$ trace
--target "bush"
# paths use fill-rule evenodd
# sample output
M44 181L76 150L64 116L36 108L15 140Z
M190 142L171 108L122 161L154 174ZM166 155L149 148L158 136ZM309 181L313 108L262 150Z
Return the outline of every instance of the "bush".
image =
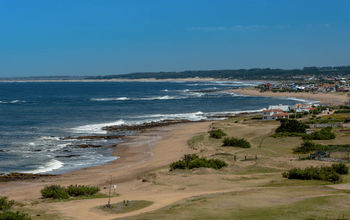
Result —
M341 110L337 110L333 113L350 113L350 109L343 109Z
M312 133L303 137L304 139L313 140L327 140L334 139L336 137L335 133L332 132L332 128L330 127L326 127L328 128L323 128L319 131L315 131Z
M343 163L340 163L336 164L332 164L332 169L339 174L348 174L349 171L347 166Z
M242 139L238 139L233 137L229 138L225 138L223 141L223 146L231 146L243 148L249 148L251 147L250 143L243 138Z
M317 150L319 148L318 145L310 141L304 141L300 147L294 149L294 153L307 153Z
M92 186L78 185L70 185L67 189L67 191L69 195L74 197L79 196L84 196L93 195L100 191L99 187Z
M226 132L225 134L221 129L216 129L218 130L213 130L209 131L210 137L213 138L220 139L224 136L226 136Z
M201 158L199 157L195 154L186 154L188 155L184 155L183 159L172 163L170 165L170 170L181 169L191 169L203 167L207 168L220 169L223 167L227 166L227 163L223 161L216 159L211 159Z
M223 138L221 137L226 136L226 132L225 134L221 129L215 129L217 130L213 130L209 131L210 137L218 139Z
M0 211L4 211L8 210L14 205L14 201L12 200L8 200L8 198L6 197L0 197Z
M305 133L306 132L306 128L310 127L309 126L299 121L293 119L291 120L285 119L281 119L280 121L281 125L276 129L276 133L287 132Z
M82 196L86 196L93 195L100 191L101 190L97 187L93 186L79 185L71 185L66 188L59 185L52 185L44 187L45 188L41 190L41 192L43 198L62 199L67 199L71 196L73 197Z
M294 149L294 153L309 153L313 151L344 151L349 152L350 150L350 146L349 144L341 145L325 145L317 144L311 141L307 140L303 142L301 146Z
M283 173L282 176L289 179L314 180L320 180L329 181L335 183L340 182L341 178L340 174L344 174L348 171L347 167L343 164L334 164L330 167L308 167L304 169L296 168L291 169L288 171Z
M44 189L41 190L42 197L44 198L61 199L67 199L69 198L69 194L68 194L66 189L63 187L59 185L52 185L48 186L45 186Z
M0 214L0 220L31 220L31 217L27 214L19 212L6 211L1 213Z

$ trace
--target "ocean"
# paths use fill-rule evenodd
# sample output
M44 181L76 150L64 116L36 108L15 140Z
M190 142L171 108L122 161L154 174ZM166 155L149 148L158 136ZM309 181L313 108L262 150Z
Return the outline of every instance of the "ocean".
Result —
M103 140L81 140L65 138L70 136L97 135L104 135L108 133L101 129L106 126L132 124L140 124L153 121L185 119L194 121L203 120L222 113L234 113L261 110L269 105L284 104L294 104L304 100L296 100L285 98L253 97L240 95L233 93L218 91L229 89L256 85L256 83L222 81L196 82L180 81L176 82L0 82L0 173L17 172L58 174L83 168L107 163L118 158L111 156L113 149L107 146L123 142L121 139ZM78 144L96 144L104 146L97 148L78 148Z

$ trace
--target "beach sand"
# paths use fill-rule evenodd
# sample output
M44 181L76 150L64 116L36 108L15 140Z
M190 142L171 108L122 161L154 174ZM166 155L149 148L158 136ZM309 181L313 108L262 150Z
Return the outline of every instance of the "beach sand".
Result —
M344 105L344 103L348 101L350 97L348 97L346 93L314 93L300 92L296 93L288 92L270 92L272 91L261 92L257 89L249 87L250 88L243 88L232 90L229 91L232 92L239 94L251 96L257 96L278 97L290 97L303 99L310 100L314 100L318 101L322 104L339 105Z

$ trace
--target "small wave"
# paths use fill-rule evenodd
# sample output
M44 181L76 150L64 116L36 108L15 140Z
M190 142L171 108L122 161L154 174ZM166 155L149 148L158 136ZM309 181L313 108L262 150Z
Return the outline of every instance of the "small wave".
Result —
M140 98L136 98L132 100L163 100L178 99L182 99L183 97L170 96L166 95L164 96L158 96L152 97Z
M10 101L0 101L0 104L13 104L20 103L24 103L27 101L19 100L14 100Z
M235 115L243 113L247 113L260 112L264 110L266 110L266 108L260 108L262 109L246 110L233 111L219 112L214 112L206 113L206 116L209 116L214 117L218 115Z
M119 120L114 122L108 123L90 124L89 125L79 126L72 129L74 133L84 133L101 134L105 134L108 132L102 129L105 128L103 127L114 126L121 125L125 123L123 120Z
M38 138L41 140L56 140L56 141L61 139L59 137L51 136L42 136Z
M299 101L297 102L312 103L318 103L319 101L314 100L310 100L304 99L293 97L287 97L288 100Z
M220 92L218 93L230 95L234 97L244 97L248 95L245 95L239 94L232 92Z
M108 98L93 98L89 100L94 101L125 101L129 100L136 101L143 101L160 100L165 100L178 99L182 99L186 97L172 96L164 95L166 96L155 96L151 97L133 98L126 97Z
M130 98L126 97L119 97L115 98L92 98L89 100L94 101L121 101L130 100Z
M139 118L150 118L155 119L151 121L171 120L174 120L185 119L193 121L197 121L201 120L206 119L203 112L199 111L197 112L188 113L170 114L153 114L149 115L139 116Z
M39 166L37 169L29 171L25 171L22 173L34 173L32 174L44 173L52 171L60 168L63 167L63 162L53 159L51 160L43 165L44 166Z

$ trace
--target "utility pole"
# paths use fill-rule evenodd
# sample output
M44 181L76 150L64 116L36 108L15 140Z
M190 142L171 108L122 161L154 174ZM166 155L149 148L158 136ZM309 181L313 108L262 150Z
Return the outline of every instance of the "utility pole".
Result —
M111 192L112 182L112 176L110 176L110 184L109 189L108 202L107 207L110 208L111 208L110 200L111 196Z

